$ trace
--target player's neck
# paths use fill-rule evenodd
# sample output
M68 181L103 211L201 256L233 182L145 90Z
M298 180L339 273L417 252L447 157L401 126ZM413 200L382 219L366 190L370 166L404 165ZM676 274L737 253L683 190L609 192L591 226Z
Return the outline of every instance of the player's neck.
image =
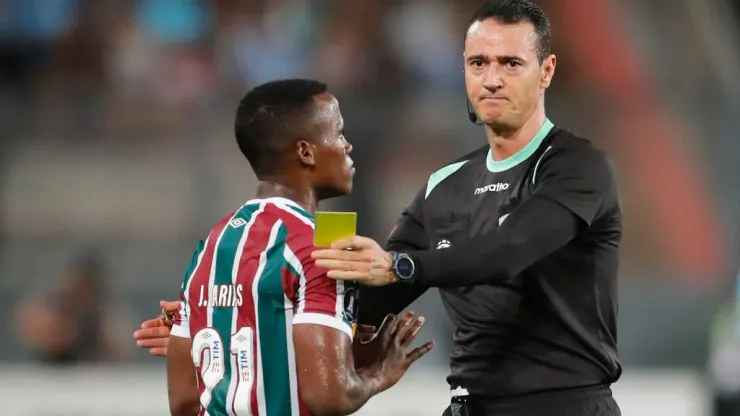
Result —
M490 126L486 126L486 131L487 139L491 149L494 161L499 161L504 160L514 155L529 143L538 133L546 119L545 111L543 106L535 110L531 117L520 127L516 129L499 129Z
M272 197L282 197L294 201L310 214L315 214L317 207L317 199L314 191L312 187L297 186L286 183L276 178L259 180L256 194L258 199L262 199Z

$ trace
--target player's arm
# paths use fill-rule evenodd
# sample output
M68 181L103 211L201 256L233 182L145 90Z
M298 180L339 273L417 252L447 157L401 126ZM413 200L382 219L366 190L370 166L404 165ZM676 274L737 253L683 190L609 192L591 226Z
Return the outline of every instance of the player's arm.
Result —
M191 356L191 341L189 337L187 338L171 335L168 348L167 361L167 375L168 395L171 416L197 416L200 410L200 407L195 369Z
M421 285L437 287L464 286L493 283L509 279L571 241L580 231L590 226L610 199L616 198L616 182L612 167L605 155L592 148L585 148L569 151L556 151L541 163L535 178L535 188L532 196L509 215L497 231L445 250L433 251L418 251L410 253L416 265L415 277Z
M192 348L191 336L189 324L189 308L186 294L189 280L193 275L200 262L205 245L205 241L199 241L187 269L181 286L179 310L175 316L170 333L167 355L167 380L170 411L173 416L197 416L200 410L196 373L191 354Z
M200 409L196 374L191 355L192 347L189 324L187 304L185 297L181 295L180 307L172 327L170 334L167 356L167 380L170 411L173 416L197 415Z
M364 324L378 326L389 313L398 314L422 295L428 288L419 284L379 286L373 287L367 286L361 288L361 305L358 310L358 322ZM411 205L402 213L401 217L391 232L386 245L386 250L395 251L427 250L429 242L422 218L422 206L426 188L423 188L417 195Z
M315 415L348 415L353 413L365 404L368 399L380 391L379 379L368 371L355 371L352 353L352 340L346 331L319 324L302 323L293 326L293 334L298 372L299 390L303 401Z
M329 279L326 275L326 270L315 266L311 256L314 246L304 240L301 248L296 248L297 244L292 244L296 254L288 256L300 260L300 265L293 263L299 273L295 314L293 324L293 335L300 396L313 415L328 415L336 416L352 414L365 404L369 398L395 384L411 363L432 348L429 344L406 355L405 351L397 350L401 355L386 354L379 365L373 365L356 371L352 346L353 332L351 319L344 312L343 283ZM383 325L379 334L398 348L405 349L424 321L400 319L395 332L389 329L387 324ZM404 337L401 333L408 331L409 335Z

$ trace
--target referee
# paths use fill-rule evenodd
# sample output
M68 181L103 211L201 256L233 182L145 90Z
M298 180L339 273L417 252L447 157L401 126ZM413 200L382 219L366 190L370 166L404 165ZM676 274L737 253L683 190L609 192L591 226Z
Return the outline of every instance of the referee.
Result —
M384 251L374 240L356 236L314 253L318 265L330 269L329 277L363 283L359 322L377 325L387 313L398 313L431 287L438 287L445 308L456 328L448 380L453 394L445 415L570 416L621 415L609 386L620 378L622 370L617 353L617 271L622 220L614 171L607 156L586 140L550 122L545 113L545 93L555 73L556 59L550 52L550 23L542 10L527 0L488 0L472 19L465 38L464 69L471 121L484 124L488 144L434 172L395 226Z

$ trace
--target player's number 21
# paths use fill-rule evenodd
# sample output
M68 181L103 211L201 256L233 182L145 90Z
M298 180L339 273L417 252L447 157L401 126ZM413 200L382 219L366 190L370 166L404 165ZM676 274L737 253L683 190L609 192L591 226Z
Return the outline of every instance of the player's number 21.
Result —
M206 409L212 398L212 392L224 377L226 361L222 337L216 329L207 327L198 331L193 338L192 347L192 355L195 366L199 368L204 390L200 398L200 403ZM231 336L229 356L235 356L236 367L231 370L236 372L238 379L234 391L229 393L230 398L233 402L233 409L237 410L241 409L248 410L250 405L249 400L253 379L253 333L251 327L243 327Z

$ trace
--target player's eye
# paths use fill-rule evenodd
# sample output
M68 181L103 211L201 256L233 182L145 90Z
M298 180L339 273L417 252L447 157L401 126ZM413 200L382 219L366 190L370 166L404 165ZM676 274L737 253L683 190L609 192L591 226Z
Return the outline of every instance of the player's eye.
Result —
M483 61L478 59L470 62L471 66L476 67L482 67L483 65Z
M505 65L510 68L515 68L522 65L521 64L519 61L510 60L506 62Z

